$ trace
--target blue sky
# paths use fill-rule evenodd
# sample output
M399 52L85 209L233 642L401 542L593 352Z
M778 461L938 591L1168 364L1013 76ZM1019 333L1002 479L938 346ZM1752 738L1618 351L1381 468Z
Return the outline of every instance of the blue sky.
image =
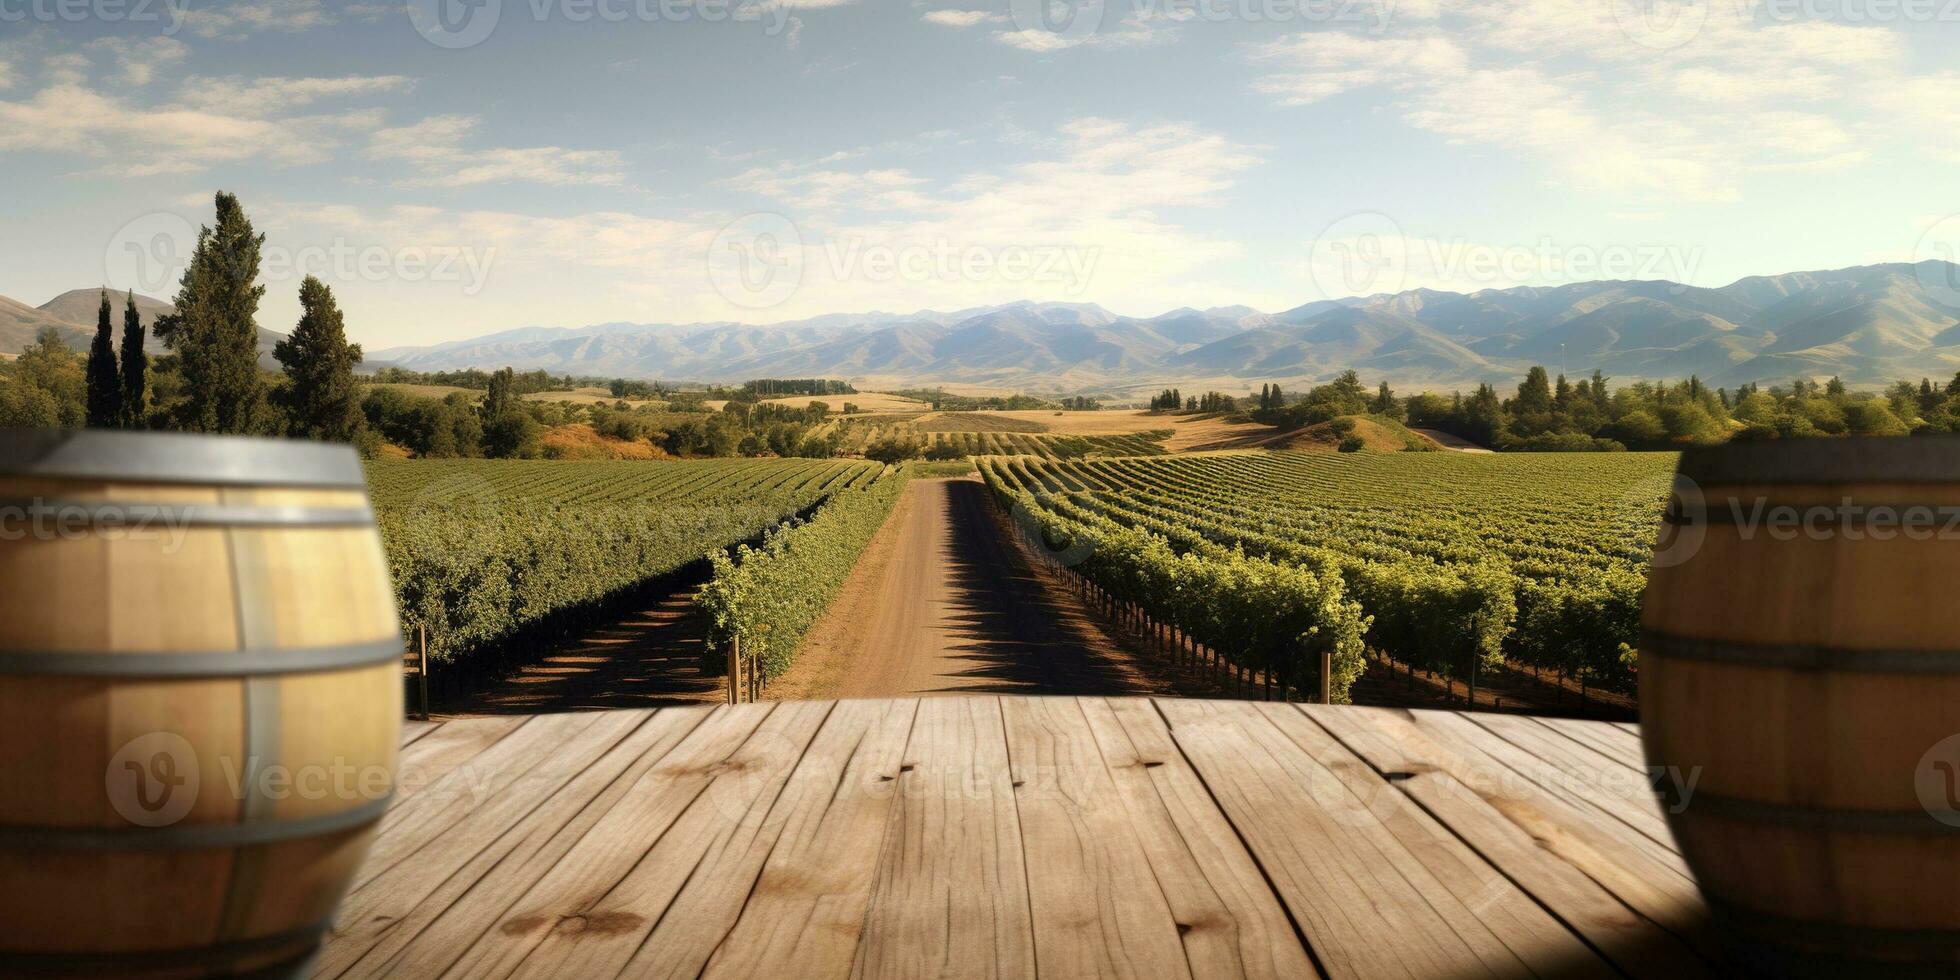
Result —
M101 283L169 296L174 262L219 187L239 194L269 242L264 326L290 327L299 275L313 271L336 289L354 336L372 349L444 341L516 326L729 319L764 323L838 311L945 309L1023 299L1095 302L1124 314L1241 303L1272 312L1320 297L1424 286L1464 289L1602 278L1668 278L1715 286L1745 275L1960 254L1960 0L1556 0L1526 5L1443 0L1085 0L1067 5L1039 0L504 0L335 3L330 0L0 0L0 293L33 304L65 289Z

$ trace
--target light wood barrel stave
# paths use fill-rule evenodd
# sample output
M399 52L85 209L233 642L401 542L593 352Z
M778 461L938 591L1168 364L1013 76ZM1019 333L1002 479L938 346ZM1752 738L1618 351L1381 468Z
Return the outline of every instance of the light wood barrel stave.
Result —
M0 971L185 977L290 963L310 952L362 857L391 790L401 715L400 636L385 564L356 461L346 449L256 440L195 440L203 453L243 454L243 462L182 472L125 449L126 474L79 473L7 456L0 436L0 514L29 502L74 519L62 530L0 535L0 746L0 892ZM188 809L160 827L139 826L129 817L131 780L146 779L147 803L162 800L165 779L187 778L193 769L197 792ZM109 470L130 439L181 444L181 437L88 433ZM158 758L154 732L178 739ZM130 759L117 755L145 735Z
M1704 535L1691 558L1652 569L1643 612L1641 711L1649 762L1666 770L1678 810L1669 820L1701 885L1744 954L1774 969L1834 973L1922 968L1937 974L1960 969L1960 828L1926 805L1918 778L1943 741L1960 735L1960 604L1944 600L1944 585L1960 558L1960 445L1887 439L1885 446L1752 446L1683 455L1682 473L1695 480L1673 505L1689 514L1673 531ZM1771 508L1786 506L1809 521L1784 528L1763 524ZM1926 518L1912 534L1873 513Z

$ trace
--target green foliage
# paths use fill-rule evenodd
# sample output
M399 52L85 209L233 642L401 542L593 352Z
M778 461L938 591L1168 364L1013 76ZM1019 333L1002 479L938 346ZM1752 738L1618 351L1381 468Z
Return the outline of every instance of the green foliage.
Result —
M919 457L924 448L916 437L891 437L874 441L866 445L863 452L866 459L888 464L894 464Z
M276 392L274 400L285 410L289 434L299 438L348 443L362 442L366 427L352 369L363 360L360 345L347 343L342 317L330 289L314 276L306 276L300 288L302 315L292 335L276 344L273 356L284 366L287 382Z
M559 638L591 623L590 612L636 586L700 559L704 552L757 536L796 511L874 476L877 468L865 463L748 461L577 463L572 461L378 461L368 464L369 480L403 623L411 638L417 626L428 626L432 656L451 661L522 637Z
M80 428L87 422L87 385L82 362L53 328L42 330L35 344L26 349L0 376L0 427L57 428Z
M1373 621L1366 642L1417 666L1458 675L1501 656L1532 665L1582 674L1603 685L1626 689L1633 683L1622 663L1624 648L1636 642L1644 572L1675 457L1670 454L1468 456L1454 453L1346 455L1283 454L1048 462L1022 459L983 459L982 471L999 490L1025 494L1039 510L1084 525L1112 524L1156 536L1177 552L1223 560L1232 556L1261 557L1336 578Z
M777 676L792 662L804 637L835 597L866 545L887 519L909 476L904 470L887 470L867 485L834 494L806 520L792 520L770 531L760 546L739 545L731 552L719 550L709 554L713 574L695 598L695 607L708 629L703 668L712 672L725 671L726 643L739 636L743 656L759 664L765 677Z
M481 408L483 454L491 458L508 459L535 459L540 453L540 426L523 404L515 387L515 372L507 367L493 374Z
M1077 513L1066 515L1048 505L1052 500L1017 486L999 459L982 461L982 471L1001 503L1013 511L1023 530L1047 553L1071 557L1070 566L1120 601L1140 605L1155 619L1173 624L1226 659L1305 689L1318 669L1319 652L1329 651L1334 671L1330 683L1336 701L1347 701L1347 690L1363 670L1363 633L1369 627L1360 605L1347 598L1339 576L1322 570L1221 549L1178 549L1161 535L1099 516Z
M132 291L126 295L119 359L119 379L121 387L119 402L122 414L119 424L126 428L138 428L144 425L148 410L148 360L144 350L146 333L134 300L134 295Z
M1337 445L1337 451L1345 453L1361 452L1366 446L1364 439L1356 435L1350 434L1343 437Z
M190 432L247 433L259 431L264 415L263 388L258 369L256 310L265 288L257 284L264 235L257 235L235 196L220 191L216 197L216 224L200 229L198 241L174 302L175 313L157 320L156 331L176 355L182 380L181 399L174 407L173 427Z
M93 428L113 428L119 426L124 416L121 401L122 389L115 349L112 310L106 289L101 292L97 327L86 364L87 406L87 425Z

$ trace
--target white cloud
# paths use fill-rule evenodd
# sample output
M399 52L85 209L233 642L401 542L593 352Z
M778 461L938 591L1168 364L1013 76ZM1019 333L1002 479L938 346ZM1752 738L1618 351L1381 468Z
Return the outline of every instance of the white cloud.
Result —
M183 22L194 34L205 38L232 41L243 40L257 33L296 33L334 24L337 17L318 0L235 0L229 4L193 6L184 12ZM366 5L361 5L361 15L365 20L372 15Z
M1040 142L1026 163L937 180L903 169L876 166L845 170L828 163L753 169L728 181L729 186L765 197L799 226L805 252L803 284L789 307L771 311L778 318L838 310L918 306L936 308L1026 298L1082 300L1086 295L1119 296L1141 308L1178 306L1190 298L1191 279L1211 264L1241 256L1238 242L1194 231L1166 217L1164 210L1219 205L1239 174L1260 161L1255 151L1192 125L1178 123L1146 126L1093 118L1073 122ZM940 250L998 256L1018 249L1067 254L1092 264L1092 281L1009 282L995 276L878 278L848 265L850 257L883 249L887 254L922 255Z
M1253 86L1288 106L1308 105L1351 92L1385 92L1406 123L1454 142L1487 144L1543 162L1550 182L1587 189L1709 201L1737 200L1750 173L1834 170L1863 161L1868 143L1903 133L1937 153L1960 145L1934 105L1960 106L1960 97L1912 72L1902 36L1886 28L1815 22L1758 22L1744 10L1721 4L1661 3L1652 19L1637 16L1632 0L1551 0L1526 6L1450 0L1438 23L1395 21L1392 35L1321 31L1247 47L1252 62L1268 70Z
M139 39L115 37L102 38L87 44L88 49L108 52L116 63L119 72L109 80L122 86L139 87L150 85L158 69L184 61L189 52L188 46L172 37L158 36Z
M922 16L922 22L957 28L965 28L984 23L996 23L1005 19L1001 15L978 10L931 10Z
M616 152L604 150L575 150L551 146L519 148L466 148L463 144L475 131L480 120L467 116L436 116L405 126L381 129L373 133L366 154L370 159L406 161L421 175L398 182L405 186L461 186L522 181L552 185L617 185L623 181L621 159Z

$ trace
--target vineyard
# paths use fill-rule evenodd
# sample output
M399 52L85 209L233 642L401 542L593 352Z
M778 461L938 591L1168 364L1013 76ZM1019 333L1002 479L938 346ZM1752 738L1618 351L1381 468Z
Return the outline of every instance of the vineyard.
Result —
M405 629L410 637L426 626L432 659L464 660L496 644L561 640L602 614L608 602L648 579L675 571L713 551L750 539L839 492L873 482L882 467L866 462L811 460L715 460L647 463L456 460L377 461L368 466L370 486Z
M854 488L831 495L807 520L791 520L771 531L758 548L745 545L711 554L712 577L697 596L697 612L707 624L707 656L717 661L730 640L740 639L743 660L755 668L754 682L780 674L791 663L806 634L824 612L853 569L858 557L889 515L907 481L907 472L901 467ZM719 661L703 664L710 673L723 667Z
M1166 454L1165 440L1173 434L1170 430L1090 435L1060 435L1046 432L1041 424L988 413L937 413L927 416L891 415L847 418L829 425L821 432L835 439L839 453L860 453L869 443L893 439L911 439L929 447L947 447L969 456L996 455L1024 455L1053 459L1085 455L1108 456L1145 456Z
M1673 467L1673 454L1471 456L1440 454L1278 454L1064 461L984 459L981 471L1007 502L1026 508L1050 541L1084 535L1085 569L1098 584L1179 624L1175 583L1124 582L1125 571L1089 551L1139 532L1179 554L1226 562L1267 559L1335 581L1370 619L1365 642L1413 666L1459 677L1506 660L1623 690L1630 689L1644 568Z

